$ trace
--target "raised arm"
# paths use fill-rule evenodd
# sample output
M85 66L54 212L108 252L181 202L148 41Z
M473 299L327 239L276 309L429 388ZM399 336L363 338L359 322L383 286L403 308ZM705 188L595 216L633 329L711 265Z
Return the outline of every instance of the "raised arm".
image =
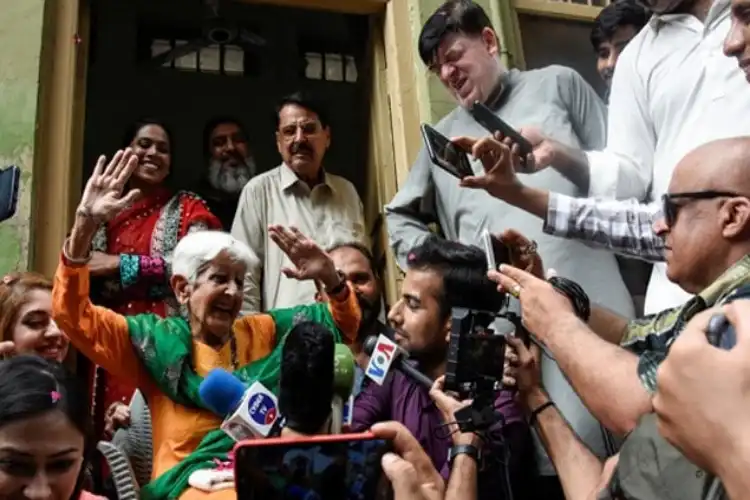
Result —
M569 299L554 289L551 284L517 268L501 264L499 272L489 271L488 276L512 294L519 298L524 325L532 335L549 349L560 368L591 413L608 429L620 435L624 435L631 431L643 415L652 411L651 398L639 378L639 357L613 342L615 335L609 334L606 339L591 330L576 314ZM621 337L622 341L634 335L631 322ZM642 329L647 332L651 327L644 324ZM612 394L618 394L618 398L612 398Z
M293 227L289 228L272 224L268 229L270 237L289 258L296 268L285 268L281 270L287 277L299 280L314 280L321 284L328 297L328 307L334 324L342 333L348 344L356 338L361 319L361 311L356 295L348 284L337 272L331 257L312 240ZM269 315L248 315L235 326L242 328L243 322L261 321L268 322L263 317L279 316L279 313L294 317L298 315L307 317L311 320L318 320L320 304L309 306L302 306L273 312ZM265 332L271 332L252 342L263 342L270 345L276 343L276 326L271 329L261 328Z
M71 343L88 359L102 367L116 377L135 382L141 389L148 378L142 370L140 362L133 349L125 317L106 308L94 305L89 298L89 272L86 265L74 265L68 258L62 256L54 279L53 296L53 318L70 339Z
M94 306L89 298L90 284L87 263L90 258L93 237L100 223L107 220L134 200L139 193L132 190L126 197L121 197L122 190L130 175L137 165L137 159L130 150L118 152L106 167L104 157L100 157L95 169L85 188L70 236L65 244L61 261L55 279L53 291L53 315L55 320L68 335L73 345L91 360L116 376L135 381L140 388L148 380L132 347L125 317L105 308Z
M420 152L416 161L410 171L406 181L389 204L385 205L385 217L391 246L398 264L403 270L406 266L406 257L409 251L424 240L430 233L428 224L437 221L434 198L435 192L430 162L424 147Z
M249 339L251 352L254 353L250 362L254 361L274 349L279 341L277 333L291 328L296 320L301 317L306 317L313 321L325 322L323 314L330 314L336 327L340 330L347 344L351 344L356 337L359 325L361 314L356 295L347 283L342 291L337 295L330 297L327 305L319 303L291 308L271 310L267 314L262 313L241 316L235 323L234 328L235 334ZM289 318L291 321L283 321L279 323L279 318Z
M460 182L465 187L483 189L493 196L543 219L545 232L560 237L579 240L591 246L606 248L623 255L650 261L664 261L664 241L653 231L653 224L661 211L657 204L642 204L633 198L626 200L606 200L595 198L575 198L526 186L517 177L513 163L515 157L507 145L492 137L479 139L461 137L453 140L460 146L468 150L481 161L484 171L483 175L467 177Z
M625 200L608 200L592 198L574 198L552 192L548 198L548 205L543 230L548 234L565 238L579 240L591 246L606 248L622 255L652 262L662 262L665 258L664 240L653 231L653 224L661 212L657 204L644 204L633 198Z
M242 313L246 315L261 312L263 308L262 299L262 286L263 264L266 252L266 228L263 222L265 210L262 193L261 178L254 178L243 189L238 204L231 230L231 234L239 240L245 242L258 258L252 268L247 270L244 285L244 296Z

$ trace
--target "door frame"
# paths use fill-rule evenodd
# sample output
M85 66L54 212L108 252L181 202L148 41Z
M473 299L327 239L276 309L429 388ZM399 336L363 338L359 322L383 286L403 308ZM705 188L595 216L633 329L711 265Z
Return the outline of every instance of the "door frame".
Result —
M71 226L81 191L86 92L87 61L89 48L90 12L87 0L72 0L63 2L46 2L40 68L39 106L32 176L35 188L31 225L30 268L47 276L53 276L58 263L61 246ZM375 248L380 248L386 261L386 297L393 302L401 274L393 259L387 240L385 224L378 224L383 205L394 196L399 185L404 181L420 147L419 128L419 98L416 82L417 77L413 51L398 49L412 46L408 1L399 0L242 0L252 3L261 3L371 14L372 37L371 54L374 69L370 92L369 166L374 184L365 196L366 218L371 230L379 227L374 237Z

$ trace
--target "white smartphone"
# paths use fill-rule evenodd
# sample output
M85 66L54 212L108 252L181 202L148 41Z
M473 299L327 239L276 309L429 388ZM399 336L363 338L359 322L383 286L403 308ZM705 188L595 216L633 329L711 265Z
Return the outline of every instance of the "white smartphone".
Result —
M485 254L486 252L487 266L488 270L497 270L497 266L494 253L494 247L491 234L488 230L484 230L482 234L482 238Z

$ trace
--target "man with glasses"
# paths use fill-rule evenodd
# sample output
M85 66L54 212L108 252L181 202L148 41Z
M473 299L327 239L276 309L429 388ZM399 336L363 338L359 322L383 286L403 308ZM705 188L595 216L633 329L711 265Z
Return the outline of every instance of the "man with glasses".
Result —
M608 428L626 437L619 454L603 464L578 440L541 387L524 388L524 399L553 460L568 498L635 498L642 499L663 498L663 492L670 492L670 498L700 499L714 479L698 468L659 435L651 399L656 387L656 371L689 319L701 311L724 304L741 287L750 283L750 136L711 142L695 149L678 163L660 207L631 213L644 216L639 220L627 220L623 225L635 229L642 252L665 260L667 277L693 296L681 306L630 322L598 307L586 324L577 317L570 302L545 281L515 268L502 268L500 272L490 272L492 278L520 300L524 325L547 348L587 407ZM515 174L509 147L492 138L477 140L461 139L461 144L482 161L486 175L463 179L464 186L480 188L546 218L545 225L556 215L546 210L553 195L521 184ZM652 220L653 227L645 238L646 224ZM528 376L517 376L515 380L530 380Z
M258 258L257 264L250 269L245 280L245 293L242 313L246 314L308 303L311 297L316 293L315 284L311 282L302 283L284 276L289 261L276 245L269 244L267 229L269 225L292 226L313 237L324 248L329 246L334 235L345 233L362 242L367 243L362 203L353 184L346 179L326 172L323 166L324 157L330 145L331 133L324 109L308 96L297 93L282 99L277 106L277 147L283 161L281 165L250 180L243 188L231 230L232 235L249 246Z

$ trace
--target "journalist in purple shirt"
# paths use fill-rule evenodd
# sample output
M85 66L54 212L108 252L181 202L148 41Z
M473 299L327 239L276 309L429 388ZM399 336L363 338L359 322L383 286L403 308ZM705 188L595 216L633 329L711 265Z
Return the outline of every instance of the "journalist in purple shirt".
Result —
M393 330L393 340L415 360L419 369L433 380L446 373L446 359L451 331L451 311L455 306L486 311L500 311L505 299L486 275L487 264L484 252L477 247L444 240L432 234L408 253L406 274L401 289L401 295L388 314L388 321ZM381 386L367 379L354 404L352 431L363 431L379 421L393 420L401 422L418 439L438 470L447 478L449 474L448 453L452 443L439 410L433 403L428 390L397 372L391 372ZM531 455L531 441L527 426L509 391L500 394L495 405L504 417L495 426L490 443L485 445L483 453L492 452L493 456L504 462L504 451L493 445L502 442L509 451L508 474L512 480L515 498L528 498L519 491L519 483L526 483L527 471L534 471ZM484 499L486 494L494 500L502 499L502 464L491 462L479 478L479 497ZM502 375L502 359L498 359L497 374Z
M390 373L381 387L367 380L355 401L352 425L353 432L365 431L377 422L393 420L403 423L417 439L443 477L447 480L450 471L447 459L452 442L443 423L441 415L426 390L398 372ZM493 436L497 437L496 431L506 427L507 432L502 432L502 439L513 449L513 445L517 443L522 446L527 439L528 430L520 410L516 404L510 391L502 391L495 402L495 409L504 416L490 431ZM517 454L513 457L511 452L511 462L516 458L521 459L523 454Z

